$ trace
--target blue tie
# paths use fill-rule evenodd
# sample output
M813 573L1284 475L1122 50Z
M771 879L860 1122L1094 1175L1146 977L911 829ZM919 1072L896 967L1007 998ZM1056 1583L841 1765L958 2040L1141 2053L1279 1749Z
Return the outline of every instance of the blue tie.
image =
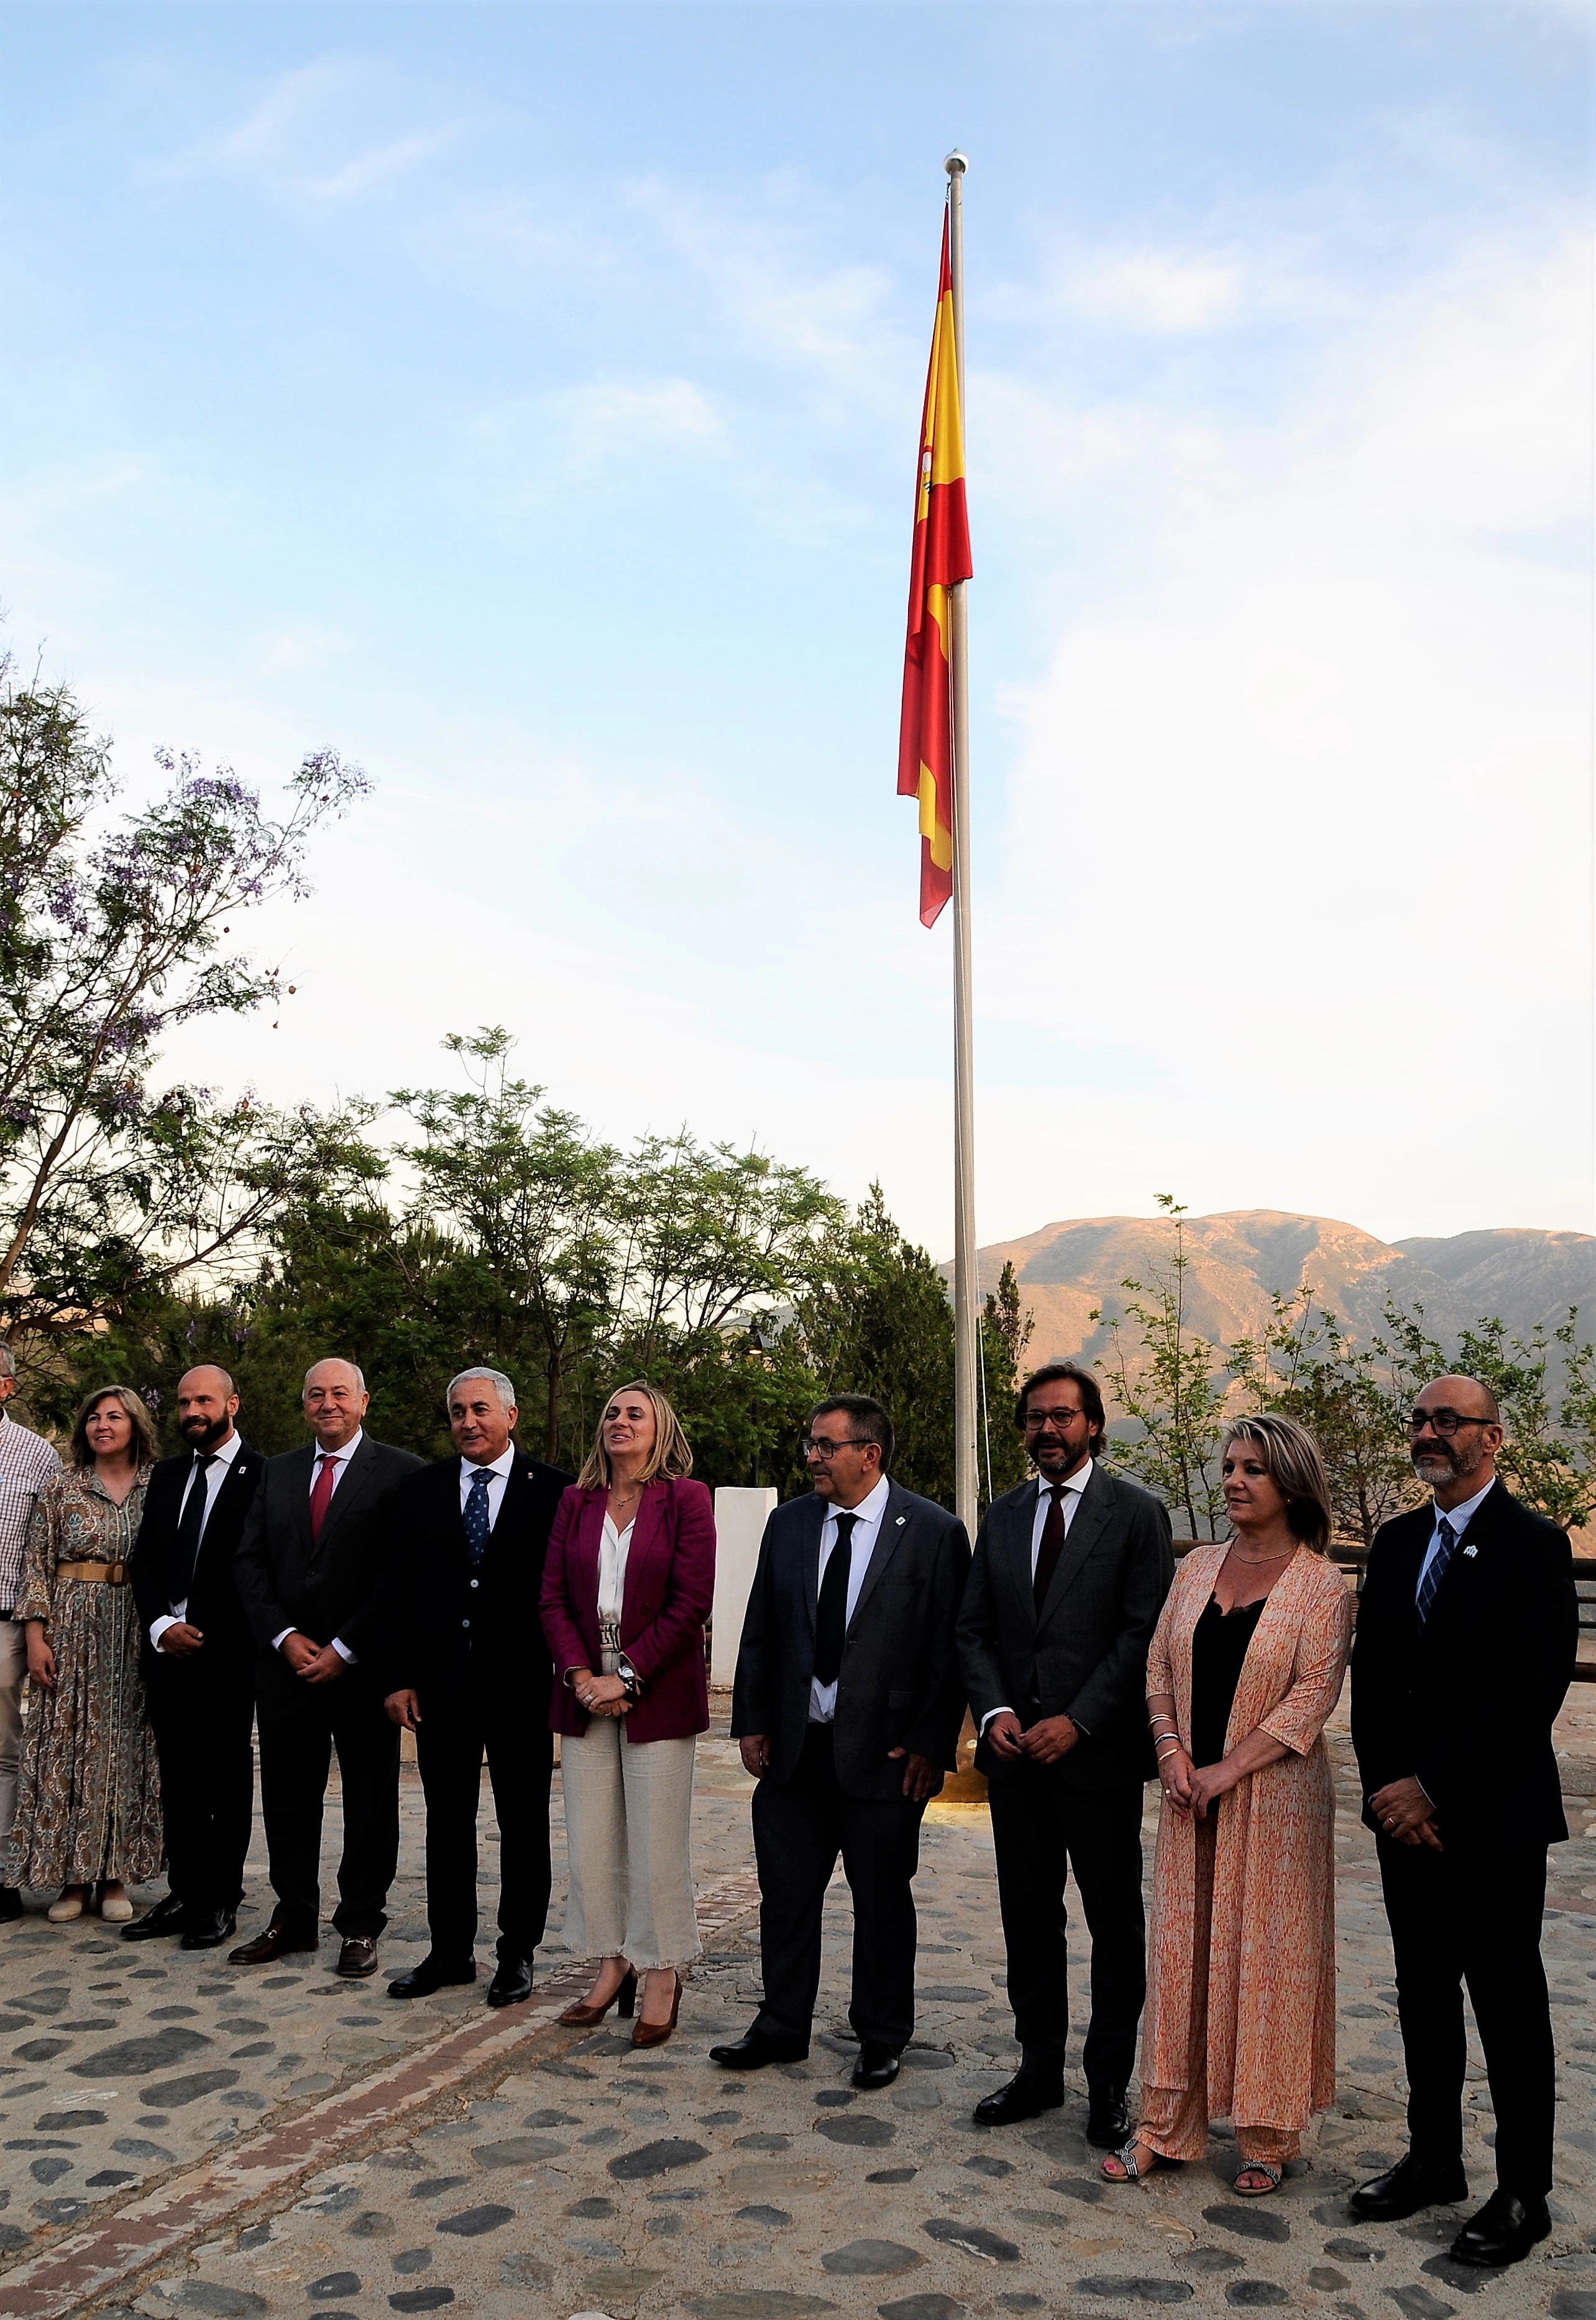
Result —
M464 1509L463 1521L473 1569L479 1565L485 1554L490 1533L488 1496L492 1475L488 1469L478 1469L473 1476L470 1491Z
M1440 1584L1458 1542L1458 1535L1446 1517L1442 1515L1437 1524L1437 1546L1420 1582L1417 1599L1417 1612L1421 1626L1426 1622Z

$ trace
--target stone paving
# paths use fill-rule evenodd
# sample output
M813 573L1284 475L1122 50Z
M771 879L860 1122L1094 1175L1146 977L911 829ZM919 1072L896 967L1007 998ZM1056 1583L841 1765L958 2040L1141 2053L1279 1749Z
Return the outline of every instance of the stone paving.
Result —
M918 2320L1032 2313L1060 2320L1163 2304L1438 2320L1465 2307L1596 2320L1596 1710L1575 1702L1560 1728L1575 1841L1555 1853L1546 1940L1558 2030L1562 2103L1553 2237L1530 2261L1501 2277L1457 2270L1445 2257L1452 2215L1379 2229L1348 2222L1346 2191L1402 2148L1401 2053L1371 1841L1357 1825L1344 1734L1334 1737L1345 1806L1338 1835L1341 2037L1338 2100L1280 2196L1246 2204L1233 2195L1234 2143L1216 2132L1209 2161L1121 2189L1097 2180L1077 2079L1086 1956L1071 1965L1077 2088L1063 2110L1029 2128L982 2134L968 2111L1013 2066L988 1819L978 1807L933 1806L923 1844L919 2027L898 2084L883 2096L856 2096L848 2084L846 1889L834 1888L818 2037L808 2064L738 2080L707 2062L706 2046L747 2026L759 1991L748 1865L747 1780L724 1738L703 1745L695 1817L698 1876L718 1919L670 2045L638 2056L612 2025L586 2035L484 2009L479 1988L402 2007L385 1998L385 1976L419 1953L420 1798L406 1774L404 1853L381 1980L363 1986L336 1980L331 1934L320 1958L262 1975L163 1944L125 1944L93 1919L55 1929L36 1915L0 1934L0 2312L233 2320L382 2320L386 2314L609 2315L612 2320L805 2320L822 2314ZM200 2183L192 2227L133 2271L61 2300L72 2251L160 2208ZM1480 2198L1490 2189L1491 2107L1477 2055L1471 2065L1469 2178ZM556 1940L540 1956L539 1979L576 1971ZM253 1857L254 1926L270 1901ZM493 1853L485 1845L485 1922L491 1913Z

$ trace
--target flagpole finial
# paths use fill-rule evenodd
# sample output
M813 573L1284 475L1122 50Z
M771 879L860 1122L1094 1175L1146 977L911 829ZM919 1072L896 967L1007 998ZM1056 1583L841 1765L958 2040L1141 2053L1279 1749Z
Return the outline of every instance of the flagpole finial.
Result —
M967 169L967 158L958 149L955 149L945 157L945 168L949 177L962 176Z

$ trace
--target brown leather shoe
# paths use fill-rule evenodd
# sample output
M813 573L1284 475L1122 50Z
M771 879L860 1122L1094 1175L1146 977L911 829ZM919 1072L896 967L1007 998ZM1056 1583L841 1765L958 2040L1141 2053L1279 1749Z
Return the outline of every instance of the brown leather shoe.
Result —
M274 1963L286 1954L317 1951L320 1945L319 1934L295 1936L283 1924L275 1921L258 1936L230 1952L229 1962L236 1964Z
M343 1941L336 1971L344 1978L367 1978L376 1971L378 1961L376 1941L362 1937L349 1937Z

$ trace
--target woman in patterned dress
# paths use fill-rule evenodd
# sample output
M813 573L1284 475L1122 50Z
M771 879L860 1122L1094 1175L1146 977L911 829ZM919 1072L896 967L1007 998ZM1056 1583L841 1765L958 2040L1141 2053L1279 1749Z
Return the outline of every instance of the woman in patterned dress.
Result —
M75 1418L68 1471L42 1485L31 1518L14 1617L26 1623L31 1694L7 1882L35 1888L60 1883L62 1890L48 1914L55 1923L79 1917L98 1887L103 1918L125 1921L133 1912L124 1887L155 1875L163 1856L159 1773L139 1668L139 1627L128 1569L157 1446L150 1415L137 1393L117 1385L88 1395Z
M1276 2191L1313 2112L1329 2106L1335 2082L1334 1790L1322 1729L1340 1694L1350 1639L1351 1607L1339 1570L1324 1557L1333 1527L1328 1482L1313 1437L1284 1417L1255 1416L1229 1427L1221 1444L1222 1486L1234 1536L1229 1545L1192 1548L1183 1560L1148 1651L1148 1706L1163 1794L1155 1868L1138 2126L1133 2141L1102 2164L1108 2180L1132 2181L1159 2164L1202 2157L1210 2116L1231 2116L1242 2163L1234 2186L1245 2197Z

